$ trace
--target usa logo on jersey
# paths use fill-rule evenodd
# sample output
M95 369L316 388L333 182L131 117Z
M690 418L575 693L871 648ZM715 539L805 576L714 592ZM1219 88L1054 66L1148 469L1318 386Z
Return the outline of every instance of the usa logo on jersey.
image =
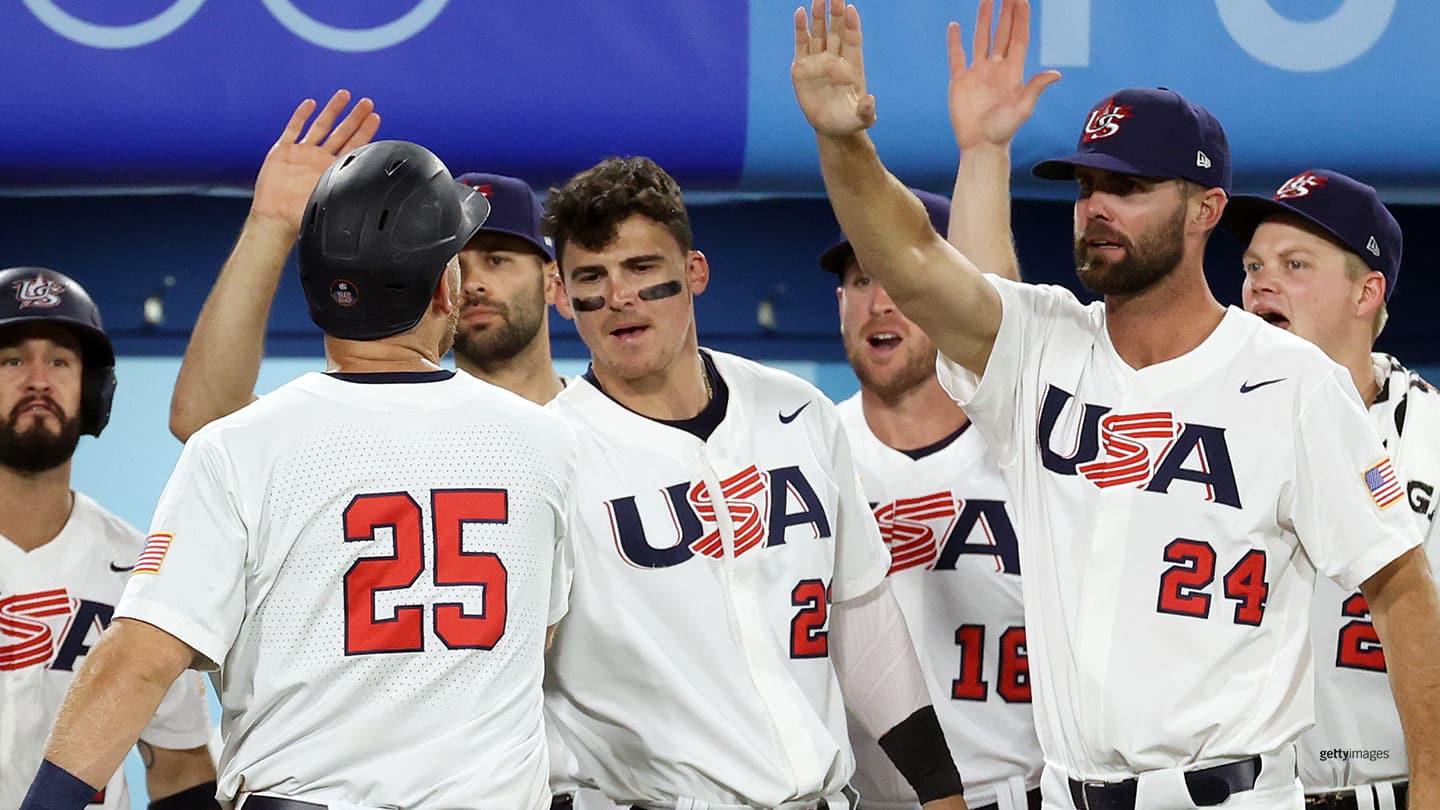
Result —
M1003 501L980 499L963 499L948 490L918 497L903 498L887 503L872 506L883 539L892 554L889 574L913 568L933 570L954 570L961 555L970 554L993 556L996 572L1019 575L1020 571L1017 537ZM985 540L972 542L970 538L978 530Z
M1067 456L1054 449L1054 434L1061 415L1075 395L1051 384L1046 390L1038 420L1039 445L1044 468L1061 475L1081 475L1099 488L1127 485L1146 491L1168 494L1173 483L1186 480L1205 487L1205 500L1237 508L1242 508L1224 428L1202 424L1178 422L1170 412L1148 412L1132 414L1110 414L1111 408L1091 403L1083 403L1077 440Z
M13 594L0 598L0 671L48 665L55 670L73 670L77 659L87 653L113 617L113 606L87 600L70 597L65 589L53 589L34 593Z
M686 562L697 555L718 559L725 554L716 502L721 502L734 534L736 557L785 543L787 530L793 526L809 526L814 539L827 538L832 534L829 519L819 498L800 467L790 466L764 471L751 465L722 479L720 497L715 499L705 482L680 481L644 497L630 495L605 502L616 547L624 561L639 568L666 568ZM672 530L668 535L651 537L646 529L647 521L652 527L668 523ZM668 520L655 519L663 509Z

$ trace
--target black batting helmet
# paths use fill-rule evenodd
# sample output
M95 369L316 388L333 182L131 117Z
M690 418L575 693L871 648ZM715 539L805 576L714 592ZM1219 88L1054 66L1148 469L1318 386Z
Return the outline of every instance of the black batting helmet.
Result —
M423 317L434 290L450 259L458 253L486 220L491 207L482 193L455 181L441 160L424 147L405 141L377 141L357 149L325 170L308 202L299 240L300 275L312 321L331 337L355 340L376 340L412 329Z
M15 267L0 270L0 328L25 323L54 323L68 329L77 336L81 344L83 368L80 423L81 433L98 436L108 422L116 383L114 349L103 328L99 310L81 285L61 273L42 267Z

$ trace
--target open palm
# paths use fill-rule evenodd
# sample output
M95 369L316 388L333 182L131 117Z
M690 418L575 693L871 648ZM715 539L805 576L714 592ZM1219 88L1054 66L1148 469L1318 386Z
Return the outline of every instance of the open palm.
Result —
M298 234L307 202L320 177L335 160L372 140L378 130L380 119L370 98L362 98L336 126L336 122L350 99L350 92L340 89L333 95L301 138L301 130L317 106L314 100L306 99L295 110L281 135L268 152L257 177L251 209L251 215L279 223L292 233Z
M963 149L988 144L1008 145L1018 129L1031 115L1041 93L1061 77L1057 71L1045 71L1024 82L1024 70L1029 41L1030 6L1028 0L1004 0L993 39L991 33L995 0L983 0L978 11L974 34L974 61L968 66L959 23L951 22L946 34L950 65L949 104L951 121L957 143Z
M791 72L797 98L808 121L819 133L834 136L845 136L868 128L875 122L875 98L867 93L863 59L862 36L858 11L841 0L833 0L827 17L825 0L814 0L809 17L802 7L794 14L796 50Z

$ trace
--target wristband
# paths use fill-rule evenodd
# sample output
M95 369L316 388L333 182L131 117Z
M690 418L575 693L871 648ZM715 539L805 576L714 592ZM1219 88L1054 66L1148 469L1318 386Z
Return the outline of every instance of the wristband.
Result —
M952 796L963 796L963 782L949 750L933 706L927 705L914 713L880 737L879 744L894 765L914 790L921 804Z
M19 810L83 810L96 796L100 790L89 785L63 768L46 759L42 761L35 777L21 805Z

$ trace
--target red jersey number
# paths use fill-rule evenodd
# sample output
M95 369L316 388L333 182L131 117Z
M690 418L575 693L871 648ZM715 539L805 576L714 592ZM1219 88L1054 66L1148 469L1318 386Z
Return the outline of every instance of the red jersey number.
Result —
M357 495L343 513L346 542L372 542L380 530L389 530L395 551L389 556L359 558L344 575L346 654L398 653L424 651L424 604L396 605L393 618L376 619L375 598L378 592L403 590L414 585L424 571L426 538L421 508L407 492ZM498 556L491 552L465 552L461 547L462 528L469 523L505 523L508 519L507 492L501 489L433 490L429 540L434 549L434 583L438 586L478 586L484 589L483 605L478 613L467 613L462 602L437 602L433 605L435 632L449 649L492 649L505 632L507 571Z

